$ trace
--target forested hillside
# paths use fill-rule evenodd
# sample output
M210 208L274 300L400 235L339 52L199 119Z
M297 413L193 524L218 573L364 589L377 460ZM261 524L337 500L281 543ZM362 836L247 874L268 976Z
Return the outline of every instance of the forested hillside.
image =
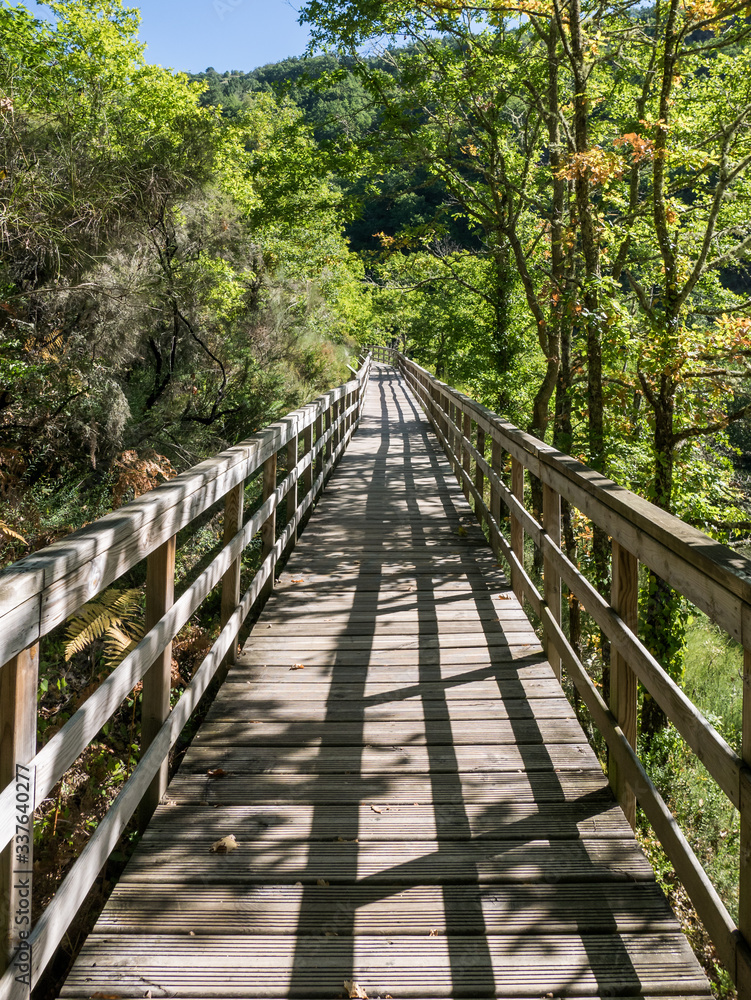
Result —
M345 360L370 327L362 264L343 238L344 205L300 109L263 92L241 112L227 117L201 103L201 87L182 76L145 63L136 40L137 16L115 1L50 3L59 20L54 28L19 7L0 5L0 180L2 255L0 259L0 498L5 562L48 542L168 476L233 443L342 378Z
M380 327L423 363L522 426L708 532L742 546L750 528L743 445L748 439L749 294L751 111L749 24L729 7L672 0L652 6L540 3L480 18L457 7L349 3L336 5L311 0L305 11L317 42L336 48L338 54L283 62L248 73L207 71L198 78L206 87L204 102L220 105L229 120L269 91L295 103L307 118L352 216L345 231L365 266ZM644 587L644 629L653 650L680 672L687 612L655 576ZM570 556L589 566L602 587L608 578L608 540L603 536L585 537L564 509L564 525Z

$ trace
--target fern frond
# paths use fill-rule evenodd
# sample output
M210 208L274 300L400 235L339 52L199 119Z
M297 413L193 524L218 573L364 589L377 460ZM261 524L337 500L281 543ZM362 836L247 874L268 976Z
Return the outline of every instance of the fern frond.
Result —
M83 651L95 641L108 634L114 629L125 635L124 631L130 633L127 642L136 634L141 638L142 628L138 619L139 606L141 593L138 589L122 590L110 587L95 599L87 603L75 617L70 620L66 631L65 660L69 661L75 654Z
M111 606L112 612L117 614L121 620L133 626L140 628L140 624L142 615L142 591L136 588L119 592L119 595Z
M0 540L7 539L15 539L27 545L26 539L20 534L8 526L5 522L0 520Z
M113 668L119 664L136 646L142 635L131 637L114 624L107 631L104 642L105 661L108 667Z

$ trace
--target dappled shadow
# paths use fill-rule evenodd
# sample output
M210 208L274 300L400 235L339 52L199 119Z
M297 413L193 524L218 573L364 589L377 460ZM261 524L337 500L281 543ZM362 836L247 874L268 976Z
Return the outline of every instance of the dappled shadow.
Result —
M657 934L672 935L676 927L532 632L499 572L421 413L393 370L375 367L366 415L242 655L223 688L168 794L173 804L160 808L102 920L101 933L183 935L196 930L193 965L205 966L215 940L249 938L246 950L233 950L235 966L222 995L340 996L346 980L354 979L373 996L449 996L640 995L653 938L681 975L681 968ZM231 832L240 846L222 857L209 852L210 845ZM180 994L180 972L159 987Z

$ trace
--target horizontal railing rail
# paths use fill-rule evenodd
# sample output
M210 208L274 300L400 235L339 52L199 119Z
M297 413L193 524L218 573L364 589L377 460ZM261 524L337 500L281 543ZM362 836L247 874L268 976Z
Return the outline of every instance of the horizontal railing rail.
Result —
M239 631L255 604L271 592L277 562L295 543L300 522L313 505L359 423L372 357L367 353L352 380L332 390L218 456L200 464L131 503L0 573L0 764L0 941L0 1000L28 995L51 959L125 827L137 809L143 826L166 790L168 754L212 679L234 662ZM139 682L143 681L141 759L36 924L31 926L34 804L45 798ZM38 752L36 744L39 641L146 558L146 635L59 730ZM221 584L221 632L171 712L171 642L210 593ZM173 599L177 533L222 500L225 504L223 548L177 600ZM245 594L240 594L240 562L243 551L260 531L262 560ZM259 471L262 476L261 505L246 522L243 510L245 482ZM287 476L278 483L277 456L282 454ZM276 514L285 500L285 524L277 525Z
M479 520L487 527L493 550L508 563L515 596L527 600L541 622L546 654L559 679L563 665L609 748L609 780L633 828L638 801L693 903L721 959L744 1000L751 998L751 793L751 562L727 547L509 423L485 407L442 382L395 350L373 347L373 359L399 367L425 411ZM700 609L744 647L743 720L743 755L738 755L699 711L638 638L638 567L641 562ZM738 927L729 913L636 753L638 679L740 813L741 835ZM577 568L561 547L561 498L610 535L612 542L611 598L607 601ZM609 705L604 700L567 638L561 623L561 586L563 582L607 637L612 649ZM537 588L524 563L524 535L529 536L543 557L542 593ZM542 482L542 524L524 506L524 473ZM503 469L510 455L510 489L503 480ZM501 529L508 517L510 541Z

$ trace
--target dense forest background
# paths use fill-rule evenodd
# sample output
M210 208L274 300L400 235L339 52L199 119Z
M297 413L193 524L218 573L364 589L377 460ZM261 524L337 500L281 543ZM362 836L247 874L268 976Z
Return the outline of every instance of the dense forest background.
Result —
M138 15L115 0L53 0L54 25L0 0L0 537L6 564L73 530L238 440L346 377L346 364L365 342L390 343L510 420L725 542L746 552L751 536L751 272L751 26L745 6L706 0L659 0L654 4L535 0L468 10L460 0L309 2L304 10L320 55L265 66L250 73L210 69L192 77L147 64L137 38ZM736 651L655 575L643 574L640 635L734 747L740 745ZM657 708L644 696L640 728L650 766L732 909L737 883L738 815L714 802ZM104 675L97 643L65 657L62 636L42 663L46 717L62 721L77 702L69 691ZM609 541L563 504L565 550L604 592L608 592ZM583 609L568 594L565 628L607 694L609 653ZM539 509L538 485L532 482L529 501ZM718 991L730 989L718 970Z

